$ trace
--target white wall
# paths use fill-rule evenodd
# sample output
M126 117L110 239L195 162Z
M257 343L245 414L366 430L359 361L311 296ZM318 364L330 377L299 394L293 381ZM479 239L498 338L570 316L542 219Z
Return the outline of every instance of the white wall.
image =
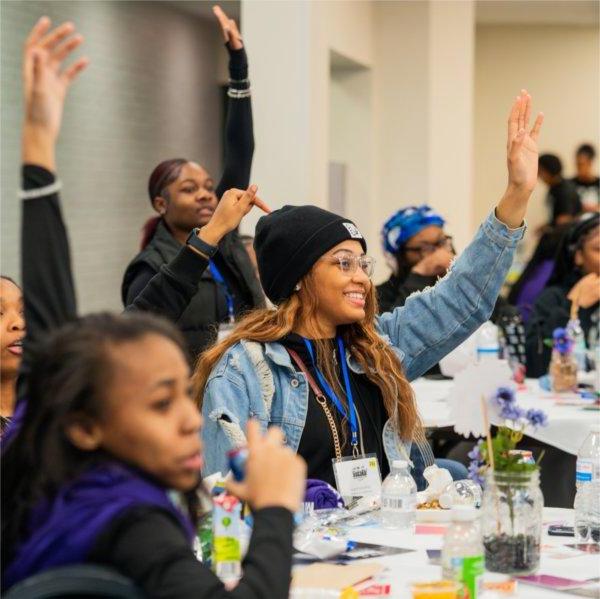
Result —
M524 25L479 25L476 34L475 99L475 190L477 218L481 218L487 210L491 195L506 183L505 156L506 120L511 101L521 88L526 87L533 96L535 112L544 111L545 121L540 140L540 151L555 153L562 158L568 176L573 173L573 153L578 144L588 141L599 147L600 68L599 61L599 36L597 26ZM543 221L546 215L543 204L545 189L540 183L530 204L528 219L532 228Z
M1 271L19 279L19 241L20 219L18 202L21 111L22 101L20 80L21 48L26 34L40 15L47 14L57 23L71 18L86 38L84 50L92 62L74 85L69 96L57 155L59 174L63 182L64 213L69 229L80 310L121 309L120 286L124 268L138 250L141 226L152 213L145 186L151 171L162 159L181 156L197 159L218 179L221 165L221 98L216 73L217 55L225 53L217 25L159 2L65 2L20 1L1 3L1 91L2 95L1 228Z

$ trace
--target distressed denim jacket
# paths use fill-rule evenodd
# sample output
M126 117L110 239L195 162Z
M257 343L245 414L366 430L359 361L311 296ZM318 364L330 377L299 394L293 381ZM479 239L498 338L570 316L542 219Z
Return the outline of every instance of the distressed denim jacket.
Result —
M512 261L515 248L524 235L525 226L513 230L505 226L492 213L482 224L473 240L444 277L434 286L409 297L404 305L380 316L377 323L378 332L394 349L401 361L408 380L416 379L469 336L490 316L502 285ZM283 428L287 445L297 451L306 421L309 387L303 373L296 371L285 348L276 342L262 344L249 341L241 341L230 348L217 363L208 379L203 400L205 475L228 471L226 451L245 442L244 432L247 420L252 417L258 419L265 430L270 423ZM388 461L410 458L411 443L402 441L389 419L383 428L383 444ZM357 373L363 372L358 363L347 353L348 367Z

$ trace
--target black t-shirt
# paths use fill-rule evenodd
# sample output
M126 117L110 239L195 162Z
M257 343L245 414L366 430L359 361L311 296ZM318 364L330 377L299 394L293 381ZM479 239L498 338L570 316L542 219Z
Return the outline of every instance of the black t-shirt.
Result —
M548 193L548 203L550 207L552 215L551 224L556 224L557 218L563 215L575 216L581 213L583 209L581 200L574 184L571 181L563 180L558 183L550 187Z
M585 208L598 208L600 201L600 178L596 177L589 181L585 181L575 176L571 181L575 186L580 197L582 203Z
M384 425L388 418L379 388L370 381L366 375L355 373L349 369L351 387L359 425L359 449L366 454L376 454L383 479L389 472L389 465L384 451L382 435ZM310 388L306 421L297 452L307 461L307 478L320 479L336 487L332 464L332 460L335 456L333 437L328 421L323 409L318 403L312 390ZM290 334L279 341L287 348L294 350L300 357L320 388L315 368L302 337L296 334ZM328 407L335 420L339 437L342 444L341 452L343 456L352 456L352 450L350 442L350 425L337 410L332 402L328 400ZM332 349L338 364L339 358L337 348L332 342ZM347 403L343 397L343 404ZM292 361L298 372L296 364Z

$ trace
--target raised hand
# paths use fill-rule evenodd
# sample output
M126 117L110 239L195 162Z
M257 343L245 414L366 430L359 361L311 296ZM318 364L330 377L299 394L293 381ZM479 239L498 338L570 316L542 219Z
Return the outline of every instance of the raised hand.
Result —
M203 227L200 231L200 236L203 241L212 245L217 245L224 235L237 228L244 216L246 216L255 205L266 213L270 212L269 207L256 195L258 186L250 185L247 190L231 189L225 192L208 224Z
M67 22L50 31L51 23L49 17L42 17L32 29L24 45L23 58L24 119L23 142L23 162L33 162L54 171L54 147L60 131L65 99L70 85L89 62L87 58L81 58L68 67L64 67L64 62L83 41L83 37L75 32L74 24Z
M520 94L514 101L508 121L507 157L509 180L509 185L531 192L536 185L538 165L538 151L537 142L543 121L543 114L539 113L532 128L528 131L531 112L531 97L526 90L521 90Z
M237 25L233 19L229 19L224 11L217 4L213 8L213 12L217 18L221 27L225 43L228 43L232 50L237 50L243 48L243 41L239 31Z
M537 182L538 159L538 151L537 142L543 121L543 114L539 113L532 128L528 131L531 112L531 97L526 90L522 90L520 94L513 103L508 121L507 154L508 178L508 187L496 210L497 218L511 228L517 228L523 223L528 201Z

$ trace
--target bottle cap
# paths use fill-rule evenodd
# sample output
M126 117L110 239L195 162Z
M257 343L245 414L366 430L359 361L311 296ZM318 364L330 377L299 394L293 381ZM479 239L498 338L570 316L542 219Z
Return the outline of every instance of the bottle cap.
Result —
M460 522L465 521L472 521L478 518L478 511L475 507L462 505L453 507L451 511L452 521L456 521Z
M405 460L393 460L392 465L393 468L401 469L405 469L408 468L408 462Z

